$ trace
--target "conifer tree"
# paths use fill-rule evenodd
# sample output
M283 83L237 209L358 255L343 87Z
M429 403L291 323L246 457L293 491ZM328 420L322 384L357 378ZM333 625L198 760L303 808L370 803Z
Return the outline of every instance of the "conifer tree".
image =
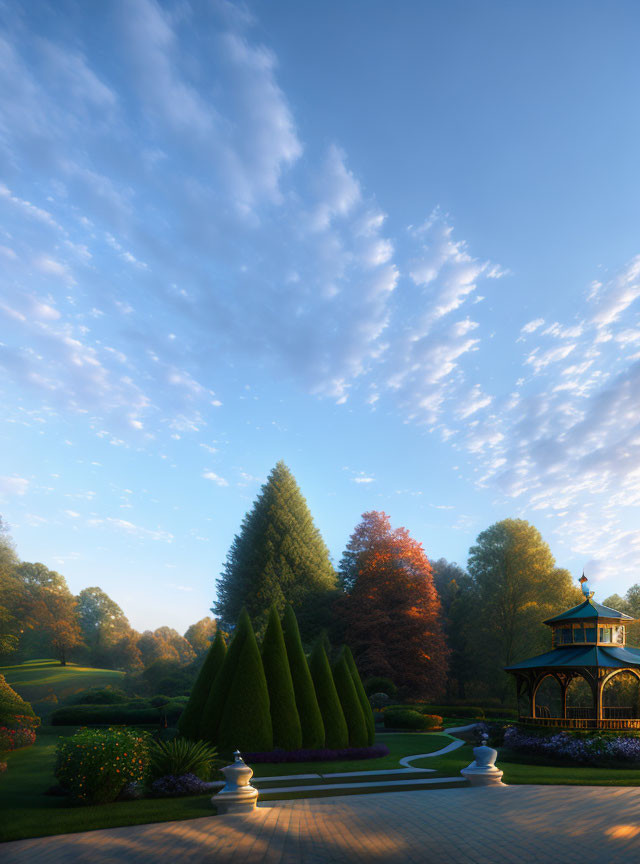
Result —
M300 720L302 735L302 747L306 749L315 749L322 748L325 743L325 735L324 726L309 667L303 648L295 614L291 606L286 605L282 626L292 680L294 688L296 704Z
M296 705L294 688L280 620L276 608L272 605L262 645L262 659L269 695L274 747L285 750L296 750L302 747L302 735L300 719Z
M322 642L318 641L314 647L310 660L310 669L325 729L325 746L330 749L343 749L349 745L349 732L328 659Z
M227 697L236 672L242 648L247 637L248 631L252 632L251 623L246 609L242 609L229 648L226 653L221 667L210 689L202 714L199 727L199 738L217 745L218 733Z
M342 651L333 669L333 675L337 692L341 703L348 731L350 747L366 747L368 743L368 734L366 722L344 651Z
M183 737L197 741L200 737L200 725L206 703L216 677L222 666L226 652L226 646L220 630L218 630L206 656L192 689L189 700L178 722L178 730Z
M343 651L349 670L351 674L362 710L367 728L368 740L369 745L374 744L375 732L375 722L372 710L351 651L348 646L344 646Z
M233 622L244 604L258 632L264 628L271 604L275 604L278 612L282 612L287 602L296 610L309 606L315 595L319 598L318 609L322 607L321 599L336 586L336 577L328 552L295 479L285 464L281 461L274 467L250 511L243 520L240 532L234 539L217 586L218 599L213 609L225 627Z
M230 753L236 749L247 751L269 751L273 749L273 738L269 694L262 661L253 629L249 623L229 690L225 702L218 734L218 746L222 753Z

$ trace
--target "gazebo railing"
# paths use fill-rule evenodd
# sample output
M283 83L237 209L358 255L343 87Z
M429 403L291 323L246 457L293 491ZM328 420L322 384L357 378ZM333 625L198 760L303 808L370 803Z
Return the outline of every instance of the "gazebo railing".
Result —
M605 717L598 721L595 717L573 718L567 718L544 716L530 717L532 716L519 716L519 722L526 724L530 724L538 726L553 727L572 729L593 729L597 728L611 730L629 730L633 729L640 730L640 718L635 717L619 718L609 718Z

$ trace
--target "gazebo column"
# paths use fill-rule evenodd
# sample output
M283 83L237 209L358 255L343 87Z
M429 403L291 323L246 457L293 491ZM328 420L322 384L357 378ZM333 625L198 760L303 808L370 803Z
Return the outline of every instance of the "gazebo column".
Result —
M570 676L562 676L560 680L561 692L561 705L562 717L565 721L567 718L567 697L568 687L571 679Z
M603 695L605 676L598 673L598 677L596 687L596 722L598 727L600 726L604 715L603 702Z

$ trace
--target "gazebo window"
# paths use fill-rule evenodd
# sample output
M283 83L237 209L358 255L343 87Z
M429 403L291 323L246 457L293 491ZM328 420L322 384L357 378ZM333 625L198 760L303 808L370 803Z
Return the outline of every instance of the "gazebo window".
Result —
M573 635L573 641L579 643L585 642L585 629L582 625L574 628Z
M612 640L612 627L599 627L600 631L599 640L602 643L610 643Z
M585 632L586 632L586 641L596 643L596 627L587 627Z
M563 644L568 644L572 642L572 628L568 627L562 627L559 632L560 639L559 641Z

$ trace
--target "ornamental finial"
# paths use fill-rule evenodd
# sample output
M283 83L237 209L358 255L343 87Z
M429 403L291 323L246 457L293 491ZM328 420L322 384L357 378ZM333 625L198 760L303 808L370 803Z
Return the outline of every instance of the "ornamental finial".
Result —
M583 569L583 573L581 577L578 581L580 582L582 592L587 600L593 596L594 592L590 590L587 577L585 575Z

